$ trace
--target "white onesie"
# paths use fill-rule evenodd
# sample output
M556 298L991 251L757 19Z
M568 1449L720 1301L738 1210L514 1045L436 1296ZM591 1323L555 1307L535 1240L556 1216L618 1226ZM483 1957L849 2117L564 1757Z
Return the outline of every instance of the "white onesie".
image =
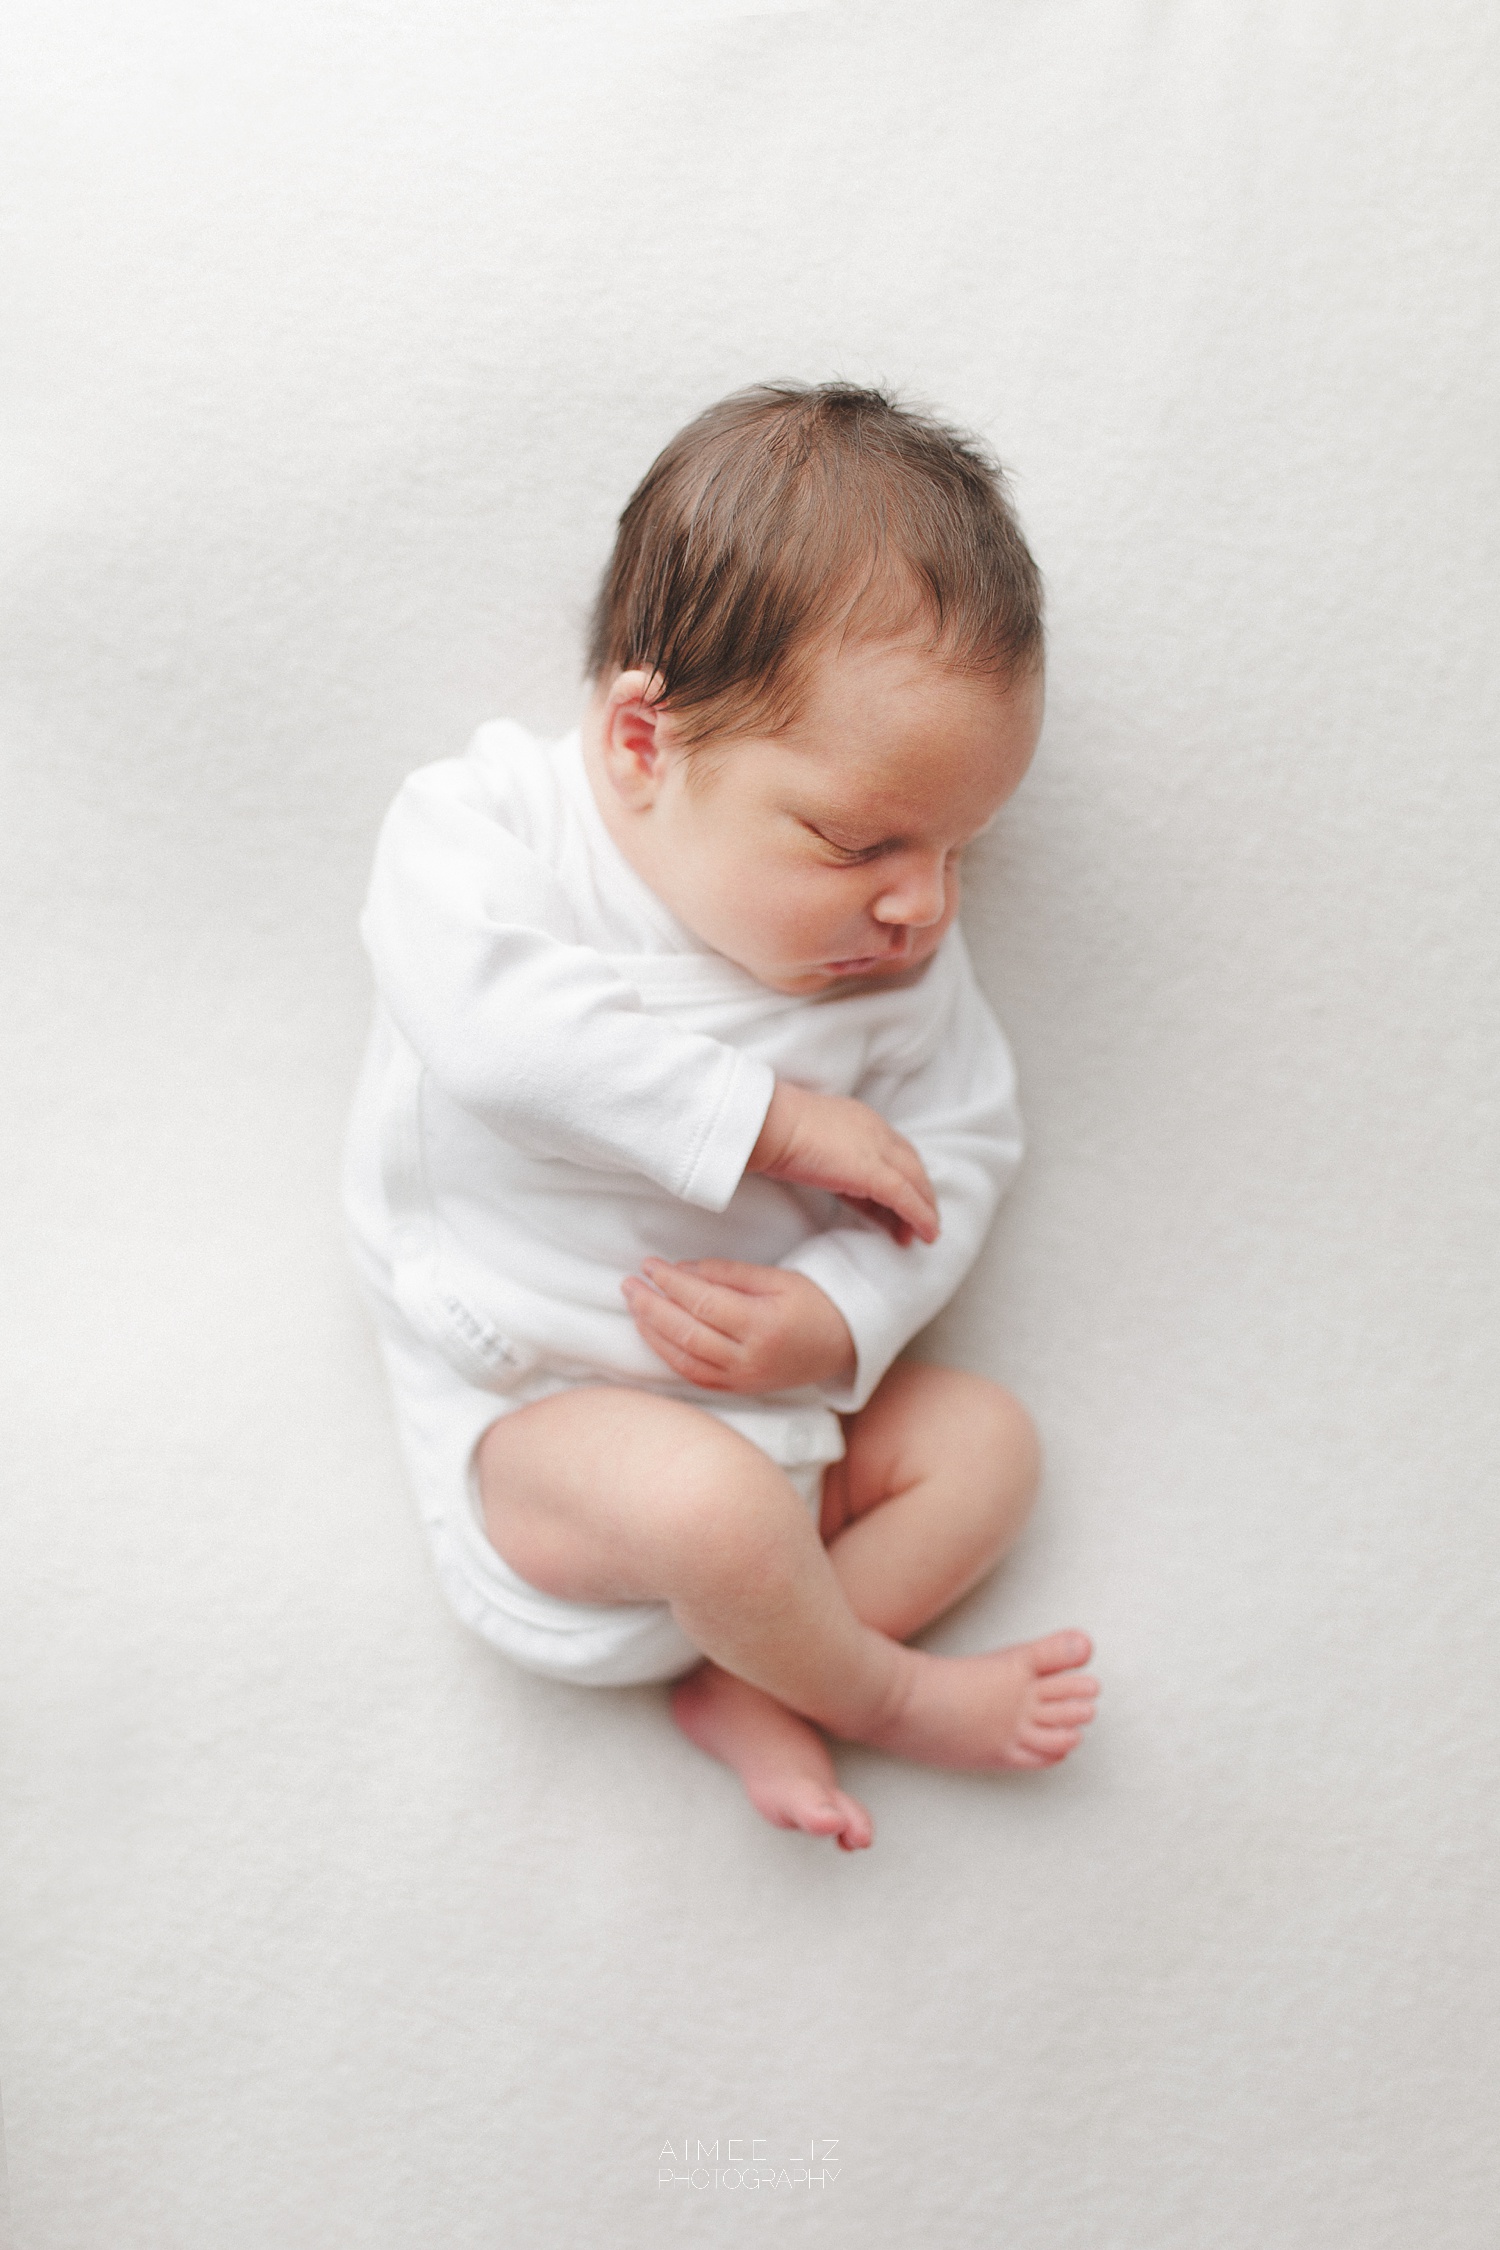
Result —
M552 746L505 722L481 728L464 756L421 769L401 789L382 830L362 929L379 995L347 1146L346 1201L358 1262L373 1297L402 1438L445 1588L464 1620L527 1668L594 1685L673 1677L699 1658L664 1604L596 1605L561 1601L527 1586L488 1544L477 1513L473 1449L496 1416L579 1383L631 1384L695 1403L747 1435L790 1474L816 1519L824 1466L844 1451L839 1415L862 1407L903 1344L948 1300L972 1262L1022 1149L1010 1056L954 927L918 982L808 999L774 992L691 936L624 861L595 804L577 733ZM816 1281L844 1315L857 1351L852 1383L755 1399L696 1389L666 1368L635 1331L620 1285L648 1254L672 1260L719 1257L796 1269ZM940 1204L938 1242L903 1246L829 1195L744 1174L777 1078L871 1103L918 1148Z

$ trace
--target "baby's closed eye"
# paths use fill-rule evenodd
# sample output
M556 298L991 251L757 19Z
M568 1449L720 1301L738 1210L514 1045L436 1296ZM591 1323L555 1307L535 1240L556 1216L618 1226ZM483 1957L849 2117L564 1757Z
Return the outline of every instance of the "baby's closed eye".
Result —
M856 864L870 860L897 847L894 842L886 841L870 844L845 843L809 822L803 822L804 828L838 859L840 864Z

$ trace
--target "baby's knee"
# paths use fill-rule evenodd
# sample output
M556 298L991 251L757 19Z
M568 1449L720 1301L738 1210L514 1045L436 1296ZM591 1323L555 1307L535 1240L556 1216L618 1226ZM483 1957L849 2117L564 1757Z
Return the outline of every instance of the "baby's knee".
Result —
M1041 1441L1035 1422L1027 1409L1015 1395L999 1384L978 1377L970 1379L977 1385L982 1396L976 1398L974 1410L995 1450L1010 1459L1034 1484L1039 1476L1041 1465Z
M661 1525L689 1576L702 1583L727 1581L746 1588L780 1580L788 1566L788 1534L801 1528L807 1513L782 1471L752 1443L704 1416L705 1428L679 1447L664 1468L658 1499Z
M1015 1395L999 1384L966 1370L928 1366L921 1371L927 1378L924 1406L930 1419L944 1431L946 1445L961 1444L974 1462L1001 1472L997 1480L1009 1494L1022 1489L1029 1497L1039 1480L1042 1459L1040 1437L1030 1413Z

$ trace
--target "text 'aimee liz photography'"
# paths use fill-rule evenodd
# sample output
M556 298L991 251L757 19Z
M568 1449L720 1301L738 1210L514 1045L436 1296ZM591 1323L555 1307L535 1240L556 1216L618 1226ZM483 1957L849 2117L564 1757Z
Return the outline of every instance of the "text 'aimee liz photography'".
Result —
M706 2140L688 2136L664 2141L658 2156L657 2185L697 2191L824 2190L836 2184L842 2167L837 2138L811 2137L795 2143L773 2143L769 2137L735 2135Z

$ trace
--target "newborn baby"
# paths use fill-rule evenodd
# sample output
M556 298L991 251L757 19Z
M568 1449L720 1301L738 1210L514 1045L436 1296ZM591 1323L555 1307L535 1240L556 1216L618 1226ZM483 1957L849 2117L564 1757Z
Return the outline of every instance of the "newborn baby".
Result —
M826 1735L966 1769L1046 1767L1077 1746L1097 1694L1080 1631L957 1660L904 1645L982 1578L1017 1535L1036 1485L1037 1443L1024 1409L990 1381L896 1356L968 1271L1021 1150L1011 1062L956 928L960 854L1023 780L1041 725L1043 651L1039 581L996 470L976 444L875 392L762 386L713 407L670 442L627 507L596 612L590 697L580 731L551 747L506 724L407 782L383 828L363 927L380 997L349 1139L346 1202L439 1575L461 1618L526 1668L585 1685L672 1680L676 1723L736 1772L764 1817L860 1849L873 1839L869 1812L839 1787Z

